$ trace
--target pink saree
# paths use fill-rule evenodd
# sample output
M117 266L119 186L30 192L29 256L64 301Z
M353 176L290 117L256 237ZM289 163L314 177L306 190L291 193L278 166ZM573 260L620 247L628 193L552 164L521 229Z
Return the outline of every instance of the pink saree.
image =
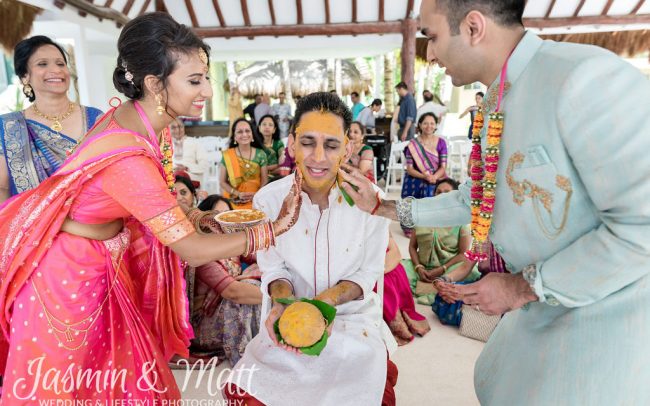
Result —
M66 160L62 168L36 188L15 197L0 208L0 335L0 371L3 375L2 405L33 404L37 401L54 399L101 400L126 399L180 399L180 392L166 362L175 354L186 355L192 333L180 260L166 245L195 232L166 187L157 140L144 114L136 103L137 108L150 133L146 136L121 129L111 121L106 130L92 137ZM122 218L125 225L119 234L109 240L97 241L59 231L66 217L82 223L99 224Z

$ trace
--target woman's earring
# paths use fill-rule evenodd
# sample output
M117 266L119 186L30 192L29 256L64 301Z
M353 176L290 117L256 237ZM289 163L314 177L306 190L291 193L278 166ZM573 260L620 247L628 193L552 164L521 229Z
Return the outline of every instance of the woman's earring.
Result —
M155 98L157 103L156 112L159 116L162 116L165 111L165 109L162 104L162 96L161 98L160 94L156 94Z
M23 93L24 93L26 97L31 98L33 95L33 89L29 83L25 81L24 83L23 81Z

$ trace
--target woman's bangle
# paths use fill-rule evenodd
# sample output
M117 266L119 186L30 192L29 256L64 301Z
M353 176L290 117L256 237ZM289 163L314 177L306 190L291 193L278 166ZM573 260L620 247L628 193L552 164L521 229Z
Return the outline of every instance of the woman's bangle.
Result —
M453 282L449 277L445 276L439 276L441 277L436 277L433 282L434 284L439 281L447 283L453 283Z
M447 267L444 263L442 266L444 272L447 272Z
M377 211L381 205L382 201L379 196L379 192L376 192L376 204L375 206L370 213L371 215L375 215Z
M424 265L420 264L417 265L413 268L416 269L421 268L425 269Z

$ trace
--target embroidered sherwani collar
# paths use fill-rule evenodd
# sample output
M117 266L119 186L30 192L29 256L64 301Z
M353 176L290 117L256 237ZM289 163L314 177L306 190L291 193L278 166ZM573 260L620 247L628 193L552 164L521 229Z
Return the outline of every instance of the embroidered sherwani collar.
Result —
M504 94L506 94L510 88L517 80L530 63L544 41L531 31L526 31L524 35L514 50L508 62L507 76L505 86ZM484 103L484 108L485 112L493 112L496 108L497 98L501 74L499 74L488 88Z

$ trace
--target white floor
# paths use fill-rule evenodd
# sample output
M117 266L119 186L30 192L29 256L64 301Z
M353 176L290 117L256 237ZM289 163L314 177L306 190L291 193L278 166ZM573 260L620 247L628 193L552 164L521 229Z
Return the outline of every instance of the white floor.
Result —
M398 367L399 375L396 388L397 406L433 405L471 406L479 404L473 389L473 369L474 363L483 347L483 343L460 336L456 328L441 325L428 306L417 305L417 310L427 318L433 330L424 337L418 337L406 346L399 347L392 359ZM186 371L174 371L177 382L183 391L184 399L199 400L208 399L215 400L222 399L218 385L225 380L224 375L229 373L229 365L225 362L212 370L206 371L202 381L198 381L199 373L195 371L190 373L186 384L185 380L187 375ZM391 231L399 246L403 257L408 257L408 241L403 235L397 223L392 223Z

